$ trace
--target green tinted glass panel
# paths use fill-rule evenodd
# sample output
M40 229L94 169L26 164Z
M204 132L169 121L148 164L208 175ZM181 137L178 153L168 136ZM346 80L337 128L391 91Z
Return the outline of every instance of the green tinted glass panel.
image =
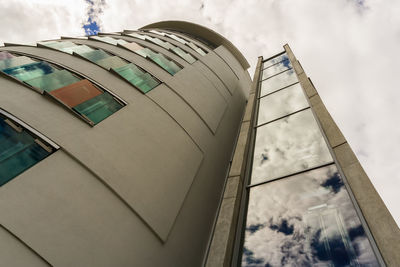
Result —
M26 83L32 86L48 92L68 85L76 82L80 80L79 79L66 70L59 70L61 71L56 71L50 74L45 75L37 78L25 81L25 83Z
M79 55L93 62L96 62L103 59L110 57L111 56L102 50L94 50L89 52L83 53L79 53Z
M64 48L76 46L77 45L69 41L58 41L60 42L54 41L50 41L48 42L39 42L39 44L55 49L59 50Z
M138 88L144 93L146 93L158 85L160 83L149 74L148 73L144 73L137 68L137 67L132 64L130 64L126 66L121 68L115 69L114 70L120 75L132 84Z
M133 64L132 63L125 66L118 68L114 69L117 73L123 77L128 80L134 79L136 77L144 74L144 72L143 72Z
M20 57L15 57L7 59L1 60L0 63L0 70L4 70L5 69L23 65L28 64L36 62L35 61L27 57L23 56L18 56Z
M135 33L131 33L126 35L130 36L143 40L147 39L146 38L145 36Z
M175 47L173 50L175 53L186 61L191 64L195 62L197 60L194 58L189 54L185 52L180 48L179 47Z
M150 74L146 73L140 77L141 79L136 80L134 84L132 80L130 82L132 83L140 89L143 93L147 93L148 92L158 85L159 85L159 82L154 79Z
M118 68L124 66L128 64L128 62L122 59L117 56L113 56L97 61L96 63L101 66L107 69L116 68Z
M77 45L79 46L68 47L60 49L62 51L71 54L74 52L78 54L82 54L88 52L93 51L95 50L85 45Z
M200 55L205 56L206 54L206 52L203 52L205 51L200 48L197 48L196 50Z
M0 186L4 184L12 179L49 155L49 153L35 142L33 137L24 130L21 132L16 131L3 120L3 118L0 118Z
M16 78L23 81L31 79L42 76L48 74L52 73L57 70L56 69L52 67L52 66L45 62L41 61L42 62L36 62L6 69L3 70L3 72Z
M84 115L90 119L94 124L96 124L103 120L117 111L122 108L122 105L117 102L111 95L107 93L102 94L97 96L73 108L75 110L79 113Z
M173 75L181 69L179 68L181 67L177 66L174 62L167 60L163 55L154 53L149 57L161 67L172 75Z

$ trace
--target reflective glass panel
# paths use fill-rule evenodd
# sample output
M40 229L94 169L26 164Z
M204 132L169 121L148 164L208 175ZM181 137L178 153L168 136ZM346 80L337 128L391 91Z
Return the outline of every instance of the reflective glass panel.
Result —
M93 39L98 40L102 42L114 45L121 44L125 44L128 43L124 40L120 39L115 39L111 37L105 36L106 37L96 36L91 36L90 39Z
M46 157L51 153L49 152L36 143L34 137L29 134L23 128L21 132L15 130L15 129L5 122L4 118L0 117L0 186L4 184L12 179Z
M256 133L256 139L254 151L253 164L251 183L253 184L292 174L296 172L302 171L328 163L332 161L330 153L318 126L310 109L308 109L262 126L258 127Z
M95 50L85 45L76 45L78 46L68 47L60 49L62 51L71 54L75 53L74 52L78 54L82 54L88 52L93 51Z
M262 78L263 80L268 78L283 71L290 69L292 66L289 60L284 60L267 68L263 70Z
M163 55L153 53L148 56L152 59L152 60L165 70L169 72L172 76L173 75L181 69L179 66L178 66L173 62L166 59Z
M186 44L187 42L187 41L173 34L167 34L167 36L183 44Z
M84 53L80 53L79 55L93 62L96 62L103 59L110 57L111 56L102 50L95 50L88 52Z
M22 81L23 81L31 79L55 72L56 70L55 68L50 65L46 62L41 61L14 67L6 69L3 70L3 72L16 78Z
M124 47L132 51L134 51L143 49L145 48L136 43L132 42L133 43L128 43L123 45L123 47Z
M130 36L143 40L147 39L146 38L146 37L140 34L135 33L131 33L126 35Z
M55 49L60 50L64 48L71 47L73 47L77 45L69 41L49 41L47 42L39 42L39 44Z
M11 58L15 57L13 55L5 51L1 51L3 52L0 52L0 60L2 60Z
M122 105L115 100L110 94L104 92L104 93L93 98L81 104L74 107L73 109L89 118L94 124L96 124L103 120L117 111L122 108Z
M292 68L288 70L275 76L274 76L261 82L261 92L260 96L264 96L265 95L273 92L282 88L290 85L297 82L298 81L295 73Z
M89 81L85 79L80 81L58 89L51 91L50 94L51 95L60 101L64 104L70 107L74 107L103 93L89 82Z
M282 54L278 56L268 60L263 63L263 67L264 69L275 64L285 60L289 61L289 59L286 53Z
M193 56L188 53L187 53L180 48L178 47L174 47L172 50L179 56L189 63L191 64L195 62L196 60Z
M32 63L37 62L25 56L17 56L19 57L14 57L2 60L0 60L0 70L4 70L5 69L23 65Z
M117 56L113 56L97 61L96 63L101 66L107 69L116 68L118 68L124 66L128 64L128 62L124 60Z
M289 114L307 107L309 106L305 96L299 83L297 83L282 90L261 98L259 100L259 104L258 125L269 122L270 121Z
M250 267L259 266L379 266L366 235L342 180L335 166L331 165L325 167L251 188L249 198L242 259L242 266Z
M65 86L76 82L80 80L79 79L71 74L69 71L65 70L60 70L52 73L29 80L27 80L24 82L32 86L48 92Z
M116 72L120 75L125 79L138 88L144 93L146 93L155 87L160 84L160 83L149 74L143 72L133 64L129 64L129 65L113 70Z
M192 42L188 42L187 45L197 52L203 56L206 55L205 51L193 43Z
M150 30L149 32L163 36L167 35L165 33L154 30Z

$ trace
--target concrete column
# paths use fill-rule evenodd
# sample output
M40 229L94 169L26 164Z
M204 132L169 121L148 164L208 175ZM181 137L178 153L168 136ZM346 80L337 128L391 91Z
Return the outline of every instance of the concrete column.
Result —
M243 119L229 174L226 183L223 199L220 208L208 256L206 263L206 267L213 267L230 266L231 263L240 204L242 198L241 194L243 186L245 167L247 161L251 130L252 121L254 117L256 98L256 90L258 83L262 61L262 56L258 61L253 81Z

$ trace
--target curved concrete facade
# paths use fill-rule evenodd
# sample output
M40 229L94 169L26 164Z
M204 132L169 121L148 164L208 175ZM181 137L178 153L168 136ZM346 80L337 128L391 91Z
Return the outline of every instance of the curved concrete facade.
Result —
M68 41L102 49L139 66L162 82L148 93L144 94L112 72L79 57L47 48L8 44L0 50L46 61L76 73L117 96L127 104L109 117L92 127L62 106L28 87L4 76L0 76L0 108L21 120L60 146L56 152L0 187L0 265L13 266L200 266L203 262L245 106L251 81L242 58L233 49L231 45L222 44L213 49L179 32L208 53L204 56L196 55L196 61L191 65L170 51L146 41L141 41L119 33L105 35L142 44L182 65L182 69L174 75L169 74L152 62L122 47L89 39L69 38ZM147 34L169 42L187 52L192 52L188 46L168 38L147 32Z

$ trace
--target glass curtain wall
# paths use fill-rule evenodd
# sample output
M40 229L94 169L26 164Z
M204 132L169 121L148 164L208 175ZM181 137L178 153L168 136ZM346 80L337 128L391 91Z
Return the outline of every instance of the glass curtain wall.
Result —
M256 123L254 152L252 156L252 168L248 191L248 203L243 236L240 264L247 267L266 266L379 266L378 262L340 174L331 156L330 152L292 67L287 55L283 53L264 62L258 100L258 115Z

